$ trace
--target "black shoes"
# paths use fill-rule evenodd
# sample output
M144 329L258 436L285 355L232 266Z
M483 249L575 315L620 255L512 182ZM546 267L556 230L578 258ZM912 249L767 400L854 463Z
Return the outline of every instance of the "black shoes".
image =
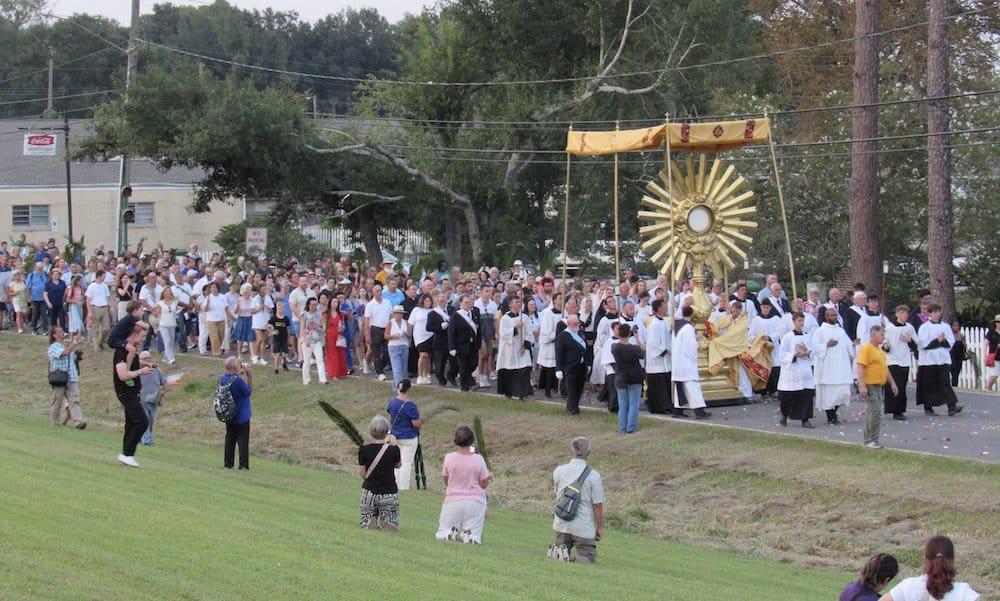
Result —
M925 415L930 416L935 416L940 415L932 409L929 408L924 410Z
M814 429L815 427L811 422L810 420L803 420L802 423L802 428L809 429Z
M898 413L895 414L894 413L892 419L899 421L907 421L907 416L906 418L905 414Z
M948 416L954 416L961 412L964 408L964 407L959 405L955 405L951 407L950 407L948 412Z
M782 416L777 424L786 428L788 424L788 420L786 416Z

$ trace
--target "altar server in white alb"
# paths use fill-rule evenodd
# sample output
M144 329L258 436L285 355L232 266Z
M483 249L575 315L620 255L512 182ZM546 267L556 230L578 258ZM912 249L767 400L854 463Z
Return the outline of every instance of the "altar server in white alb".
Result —
M672 366L672 377L675 387L673 400L674 404L673 417L686 418L685 409L694 409L695 417L702 419L710 417L711 413L705 410L706 405L701 388L698 366L698 344L696 330L690 320L693 315L693 308L689 305L682 308L682 318L675 322L671 348Z
M540 314L539 354L537 362L540 368L538 387L543 389L546 398L551 398L551 391L558 388L558 383L555 376L556 366L555 341L557 333L557 326L561 319L562 305L562 293L555 293L551 302Z
M938 304L932 303L927 306L928 321L921 325L917 332L919 349L916 388L916 404L924 406L925 414L932 416L937 415L933 407L947 404L949 417L957 415L964 407L957 405L957 398L950 383L950 366L951 362L950 349L955 342L954 335L949 325L941 322L942 307Z
M787 426L789 418L800 420L803 428L814 428L810 420L813 414L813 398L815 391L815 382L813 372L813 349L811 337L804 332L805 316L800 312L794 312L792 319L792 329L782 337L779 347L781 362L781 370L778 383L781 417L779 422L780 426Z
M500 320L497 366L498 375L497 384L498 393L510 398L515 397L522 400L532 392L530 381L531 362L530 339L531 334L528 321L521 312L521 297L512 295L509 300L509 310Z
M816 408L825 411L829 425L840 425L837 411L840 406L848 407L850 402L851 388L854 382L853 364L856 350L853 342L840 324L837 311L832 308L825 308L825 321L813 336L813 348L815 356Z
M912 354L918 350L917 342L917 335L912 324L908 322L909 314L909 307L905 305L898 305L895 310L895 319L888 324L885 331L885 347L887 347L887 364L890 375L898 385L895 393L887 384L884 393L884 413L893 415L894 420L905 421L907 418L905 414L907 402L906 384L909 380Z
M671 336L669 323L665 318L667 311L667 304L662 298L653 301L651 306L653 313L649 321L645 352L645 362L647 397L647 407L652 414L661 414L670 412L672 398L671 389Z

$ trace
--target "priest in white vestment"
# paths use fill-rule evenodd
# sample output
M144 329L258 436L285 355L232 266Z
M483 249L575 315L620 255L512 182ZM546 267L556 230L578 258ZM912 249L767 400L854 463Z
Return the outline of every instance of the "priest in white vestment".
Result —
M682 318L674 323L674 332L671 344L672 376L675 388L673 400L674 408L673 417L687 417L684 412L688 408L694 409L695 416L700 419L710 417L711 413L705 411L706 404L701 390L698 363L698 342L695 327L690 321L694 309L689 305L682 308Z
M832 308L825 308L825 321L813 335L813 349L815 356L816 408L826 412L828 423L835 426L840 423L837 413L838 406L849 406L852 388L855 379L853 365L855 350L853 342L840 324L837 311Z

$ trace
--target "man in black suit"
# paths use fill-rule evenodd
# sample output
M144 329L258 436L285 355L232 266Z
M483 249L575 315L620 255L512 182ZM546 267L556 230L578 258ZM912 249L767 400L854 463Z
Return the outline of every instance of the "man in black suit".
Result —
M449 311L447 296L440 292L433 294L435 306L428 315L426 329L433 334L432 370L440 386L445 386L447 382L446 377L446 368L450 366L448 370L447 378L453 380L458 372L457 364L449 354L449 345L448 326L452 317Z
M576 314L567 315L567 325L559 334L555 340L556 362L556 378L565 383L566 395L566 411L571 415L579 415L579 403L587 376L586 353L586 343L579 331L579 319Z
M470 391L474 386L472 374L478 363L479 337L478 332L479 312L473 305L473 296L466 294L461 297L460 307L452 317L448 327L449 354L457 360L461 391Z

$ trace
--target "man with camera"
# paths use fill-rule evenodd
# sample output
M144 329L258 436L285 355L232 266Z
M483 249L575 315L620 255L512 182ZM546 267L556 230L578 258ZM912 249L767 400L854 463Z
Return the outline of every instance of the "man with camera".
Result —
M239 470L249 470L249 444L250 422L252 414L251 403L251 396L253 383L252 370L249 364L238 362L236 357L230 356L225 361L225 373L219 378L219 386L229 385L229 390L236 404L237 409L235 417L230 421L226 423L226 431L224 449L224 468L232 469L235 462L235 449L239 446Z
M82 357L82 351L78 350L76 341L65 342L65 333L60 326L55 325L50 332L50 345L47 351L49 363L50 384L52 388L51 418L54 426L64 425L71 418L76 429L84 429L87 424L83 417L80 402L79 377L78 364ZM62 380L52 375L60 372L66 372ZM66 418L61 417L65 405L68 413Z

